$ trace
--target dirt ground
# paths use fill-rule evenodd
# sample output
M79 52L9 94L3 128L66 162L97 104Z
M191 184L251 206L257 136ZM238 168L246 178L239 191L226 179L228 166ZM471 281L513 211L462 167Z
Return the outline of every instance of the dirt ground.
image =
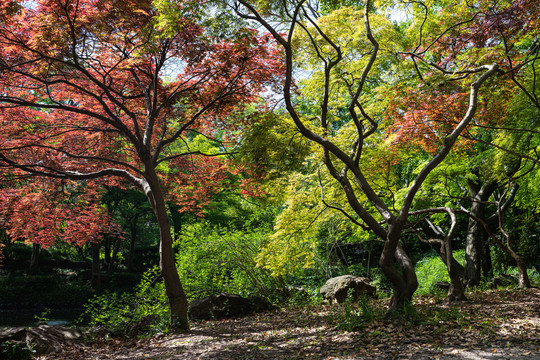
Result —
M72 346L59 353L40 357L39 360L76 359L148 360L153 359L271 359L426 359L540 359L540 289L505 290L471 293L468 301L447 306L433 303L433 299L418 299L414 312L405 320L388 320L374 310L375 320L366 323L346 315L343 307L324 305L281 309L240 318L195 323L189 333L160 335L140 340L106 339L89 344ZM349 324L352 331L343 330L345 324ZM380 308L380 304L372 304L372 309Z

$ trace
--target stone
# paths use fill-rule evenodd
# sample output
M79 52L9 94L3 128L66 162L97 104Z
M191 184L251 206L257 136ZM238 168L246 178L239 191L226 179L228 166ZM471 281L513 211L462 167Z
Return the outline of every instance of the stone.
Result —
M440 282L436 282L434 285L435 288L438 289L446 291L449 291L451 284L445 281L438 281Z
M24 328L20 327L7 329L0 331L0 345L9 341L21 344L21 345L33 350L34 355L39 355L61 351L64 345L74 343L82 339L82 333L79 329L75 329L62 326L45 325L41 325L30 328Z
M144 333L150 330L152 325L158 322L159 318L155 315L148 315L137 321L131 322L127 325L126 329L126 333L130 336L136 336Z
M310 294L309 293L305 288L298 286L288 286L284 291L284 295L286 299L293 302L294 303L304 303L308 302L310 298Z
M269 309L270 305L265 299L261 297L247 298L237 295L226 293L221 293L221 294L191 301L189 308L189 313L191 318L197 320L207 320L212 319L227 318L249 314L255 312Z
M344 275L328 279L326 283L321 287L320 292L324 300L331 302L343 303L347 297L349 291L352 291L353 300L356 300L364 294L372 296L376 292L376 288L370 284L368 278L349 275Z
M491 289L495 289L499 287L500 286L510 286L517 285L519 281L514 276L505 274L502 274L495 277L490 280L488 285Z

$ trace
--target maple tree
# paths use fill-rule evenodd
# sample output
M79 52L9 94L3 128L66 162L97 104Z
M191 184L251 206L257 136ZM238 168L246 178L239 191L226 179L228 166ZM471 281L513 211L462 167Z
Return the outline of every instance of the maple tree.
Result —
M4 1L0 6L0 120L2 131L0 142L0 170L6 180L28 175L53 179L50 186L40 193L34 193L22 184L20 189L28 195L17 203L18 207L31 206L35 212L46 205L50 192L60 181L69 180L76 187L83 182L101 179L106 184L126 182L146 195L155 215L160 231L160 265L170 306L172 325L180 329L188 329L187 301L174 264L170 221L166 204L172 184L177 184L175 196L188 208L201 207L209 191L218 190L226 162L215 153L206 154L200 147L191 146L198 133L220 145L218 134L242 121L242 105L254 102L281 74L280 52L274 48L269 38L245 27L238 27L224 38L206 31L199 21L204 13L201 4L191 1L177 1L174 22L164 25L160 13L150 0L111 1L95 0L38 0L25 8L22 1ZM78 215L87 216L83 224L100 225L96 217L100 212L88 208ZM63 223L73 236L85 229L80 221L79 226ZM44 228L50 216L35 217L37 227ZM49 235L34 241L51 241ZM29 204L32 197L39 203Z
M463 135L466 140L461 140L460 151L470 162L450 171L454 175L442 177L463 185L451 195L454 199L462 198L461 192L465 189L468 194L469 210L465 212L469 217L467 233L466 259L463 275L466 286L478 285L482 274L486 276L492 268L488 239L492 240L518 263L521 286L529 286L526 268L519 255L511 249L502 220L513 200L518 187L518 180L529 173L538 160L533 151L538 142L535 135L537 124L534 111L539 109L536 81L536 63L538 59L537 41L539 4L535 1L489 2L480 1L476 5L440 3L453 11L440 11L421 2L415 3L415 11L423 15L416 22L419 29L424 29L424 39L420 38L414 52L407 53L415 60L415 69L421 81L430 84L437 83L437 91L452 101L451 107L425 95L418 96L418 89L408 88L399 98L419 104L417 114L403 114L395 112L394 117L403 119L395 125L396 141L419 143L427 151L426 145L433 144L432 135L435 129L453 120L460 111L455 106L457 98L467 96L465 89L458 87L458 76L447 82L434 75L428 59L439 58L439 64L453 68L464 66L473 66L480 61L488 59L499 64L502 73L506 75L490 93L484 96L485 106L479 109L474 122L468 126ZM429 114L431 119L438 119L436 124L425 122L423 114ZM428 30L447 29L439 35ZM488 217L488 206L496 207ZM463 202L453 202L456 207L463 206ZM464 160L453 158L455 164ZM465 180L462 173L467 173Z
M413 62L408 58L391 56L401 49L408 49L406 41L393 40L394 28L384 13L384 4L364 3L362 12L350 12L349 17L341 17L334 26L327 26L319 14L317 4L307 1L294 1L281 4L240 0L228 2L240 17L259 23L274 36L285 52L286 78L283 93L286 109L302 135L320 146L326 170L340 186L351 210L336 207L352 221L363 229L371 231L385 242L379 263L382 270L394 287L389 309L401 310L411 299L418 285L413 265L406 252L400 244L400 238L407 225L410 212L417 194L429 174L443 162L463 131L473 119L479 106L480 86L498 72L498 65L488 60L472 66L465 64L450 68L443 62L423 62L435 71L440 78L459 76L464 88L468 88L459 116L435 133L438 141L429 159L420 166L399 199L388 196L367 176L369 169L377 166L373 158L366 157L368 148L380 133L385 109L375 107L371 97L385 103L383 90L378 94L375 89L378 82L384 83L385 78L394 81L407 81L403 70L413 69ZM306 115L296 96L294 76L298 67L319 79L319 83L302 94L314 99L314 105ZM432 89L425 88L442 103L447 100ZM404 113L415 112L414 108L401 108ZM412 52L421 53L420 46ZM411 82L418 83L413 75ZM345 116L347 121L339 122Z

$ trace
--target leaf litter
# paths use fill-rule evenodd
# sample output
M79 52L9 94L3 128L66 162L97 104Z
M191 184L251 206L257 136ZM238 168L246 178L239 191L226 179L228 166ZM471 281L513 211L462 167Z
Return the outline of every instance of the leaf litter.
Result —
M540 359L540 288L522 290L496 290L468 293L469 301L446 305L433 304L432 299L424 298L417 299L414 312L406 318L389 318L382 314L383 301L371 300L374 311L380 311L371 322L362 322L361 317L356 317L353 331L343 331L343 322L352 320L345 317L343 307L338 305L315 305L307 307L290 307L239 318L194 323L189 333L158 335L143 339L100 339L90 344L80 344L65 348L62 352L39 357L38 360L79 359L144 360L164 359L308 359L312 360L369 359Z

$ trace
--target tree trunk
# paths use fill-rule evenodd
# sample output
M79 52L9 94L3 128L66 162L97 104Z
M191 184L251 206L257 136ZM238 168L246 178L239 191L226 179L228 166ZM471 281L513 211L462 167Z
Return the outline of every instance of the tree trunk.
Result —
M92 263L91 284L92 288L96 289L100 287L101 285L101 280L100 257L100 243L96 242L91 243L92 259Z
M492 237L502 250L512 258L516 262L518 270L519 282L519 288L530 288L531 286L530 280L528 276L527 267L525 263L521 257L511 248L508 241L506 245L499 239L493 235Z
M446 260L447 269L450 279L450 287L446 298L444 303L448 303L456 301L461 301L466 300L464 289L462 285L459 268L453 263L457 263L453 257L451 242L451 238L446 238L444 241L444 246L440 247L445 250L440 256L445 256Z
M400 230L395 229L396 225L389 224L388 238L385 243L380 259L379 264L383 272L392 284L393 288L393 292L388 309L389 313L394 312L402 313L406 305L411 303L412 297L418 286L418 282L413 265L403 248L398 244L399 240ZM396 269L394 261L396 260L401 267L401 272Z
M423 230L430 239L425 241L435 250L446 267L450 278L450 287L444 303L449 303L455 301L461 301L466 300L464 289L461 281L461 277L464 271L464 267L453 257L453 252L451 244L451 240L453 236L453 232L451 229L449 234L447 235L438 227L434 225L431 221L425 219L421 224Z
M40 257L41 249L41 245L36 243L32 243L32 252L30 261L30 265L28 270L28 274L32 275L37 273L39 268Z
M524 262L521 257L518 256L512 251L516 256L515 259L517 263L518 270L519 276L519 288L531 288L531 285L529 277L528 278L527 268Z
M108 265L107 273L109 276L111 272L113 267L117 260L118 253L120 248L121 242L122 239L119 237L117 237L114 244L112 253L111 260Z
M491 269L491 259L489 247L487 240L488 235L483 225L474 218L485 219L485 212L488 200L495 189L495 184L485 182L480 186L470 181L469 186L472 201L469 220L466 241L466 249L464 279L464 286L470 287L479 285L482 275L487 276Z
M171 327L181 331L189 331L188 310L188 302L177 271L173 251L173 240L171 232L171 227L166 206L157 175L154 173L150 175L152 182L146 192L155 214L157 220L160 233L160 267L164 282L167 297L169 301L171 318Z
M103 238L104 241L102 241L103 246L104 250L104 263L108 266L111 262L111 237L107 234L105 234Z
M137 235L137 221L138 217L136 217L130 221L130 244L128 257L127 262L127 271L129 272L133 272L133 266L134 248Z

